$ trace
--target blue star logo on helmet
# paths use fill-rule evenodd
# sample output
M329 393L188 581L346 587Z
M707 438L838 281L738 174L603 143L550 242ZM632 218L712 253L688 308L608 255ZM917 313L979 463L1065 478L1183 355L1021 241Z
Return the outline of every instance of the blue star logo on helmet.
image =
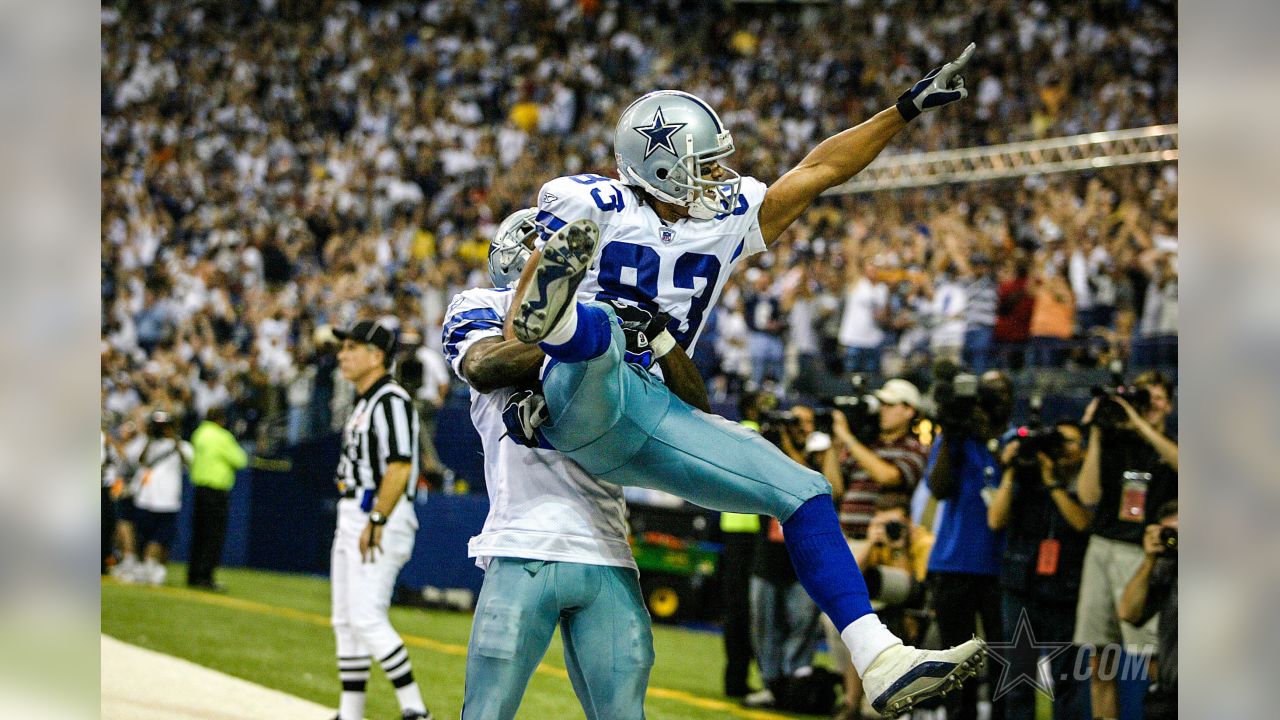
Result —
M687 123L667 123L664 118L662 108L659 106L652 120L652 125L647 127L641 126L631 128L646 137L647 143L644 159L646 160L659 149L667 151L674 157L680 157L673 144L672 137L675 133L686 127Z

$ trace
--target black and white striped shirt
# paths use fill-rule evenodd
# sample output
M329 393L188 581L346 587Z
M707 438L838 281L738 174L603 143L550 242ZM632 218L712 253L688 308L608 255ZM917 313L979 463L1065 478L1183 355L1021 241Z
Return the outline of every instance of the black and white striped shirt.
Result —
M411 467L405 495L411 499L415 496L419 465L417 449L419 429L419 420L408 392L391 379L389 373L378 380L356 399L353 410L344 427L342 452L334 478L340 492L346 497L361 497L364 490L377 491L389 464L395 462L409 462Z
M969 281L966 285L967 301L965 307L965 319L969 328L980 326L995 327L997 311L997 289L993 280L985 276L981 276Z

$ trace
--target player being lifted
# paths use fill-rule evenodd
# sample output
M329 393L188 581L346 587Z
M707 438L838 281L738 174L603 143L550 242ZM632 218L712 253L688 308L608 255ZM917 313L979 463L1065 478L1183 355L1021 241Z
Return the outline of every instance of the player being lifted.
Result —
M801 163L768 188L753 178L742 178L719 163L735 151L730 134L710 107L690 94L663 90L642 96L623 112L614 135L620 182L592 175L557 178L539 192L537 221L544 227L545 247L528 259L507 320L507 341L538 345L549 357L540 370L547 419L539 429L541 438L596 476L613 483L662 489L716 510L766 514L779 518L798 577L819 606L837 625L876 710L893 715L955 687L976 672L985 650L977 638L944 652L906 648L872 613L866 586L841 533L824 478L790 461L760 437L680 401L657 377L631 362L650 363L678 344L692 353L706 309L716 301L728 274L743 257L763 250L824 191L844 182L870 163L906 123L923 112L967 97L960 74L973 52L972 44L954 61L938 68L901 95L896 105L816 146ZM645 311L670 315L648 326L629 316L630 334L617 325L617 304L626 316ZM536 415L532 399L517 409L525 420ZM577 296L616 301L611 305L575 302Z

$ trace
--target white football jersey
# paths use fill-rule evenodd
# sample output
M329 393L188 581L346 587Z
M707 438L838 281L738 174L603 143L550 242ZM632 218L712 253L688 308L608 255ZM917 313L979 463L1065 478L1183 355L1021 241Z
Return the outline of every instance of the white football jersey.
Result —
M469 541L469 553L483 569L494 556L637 568L628 543L622 488L597 479L557 451L528 448L505 436L502 410L513 390L506 388L484 394L471 387L471 418L482 440L490 508L483 530ZM481 338L500 337L513 292L506 289L471 289L457 295L450 304L443 322L443 350L451 366L462 380L461 363L468 349Z
M744 258L766 249L757 214L768 187L752 177L742 177L738 205L733 211L706 221L688 218L666 225L636 191L619 181L599 175L587 174L557 178L545 184L539 192L537 221L544 226L546 235L569 222L585 218L598 224L601 235L599 255L580 287L580 298L621 298L653 311L665 311L674 318L670 332L691 356L709 309L713 308L734 266Z

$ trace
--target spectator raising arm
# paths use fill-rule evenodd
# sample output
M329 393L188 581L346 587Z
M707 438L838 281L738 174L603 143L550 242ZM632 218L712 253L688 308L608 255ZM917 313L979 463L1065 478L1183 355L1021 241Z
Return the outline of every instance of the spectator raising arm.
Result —
M1081 421L1082 426L1089 428L1089 439L1083 463L1077 481L1077 488L1081 502L1087 506L1096 506L1102 499L1101 476L1101 452L1102 436L1101 429L1092 423L1100 400L1095 398L1087 407Z

